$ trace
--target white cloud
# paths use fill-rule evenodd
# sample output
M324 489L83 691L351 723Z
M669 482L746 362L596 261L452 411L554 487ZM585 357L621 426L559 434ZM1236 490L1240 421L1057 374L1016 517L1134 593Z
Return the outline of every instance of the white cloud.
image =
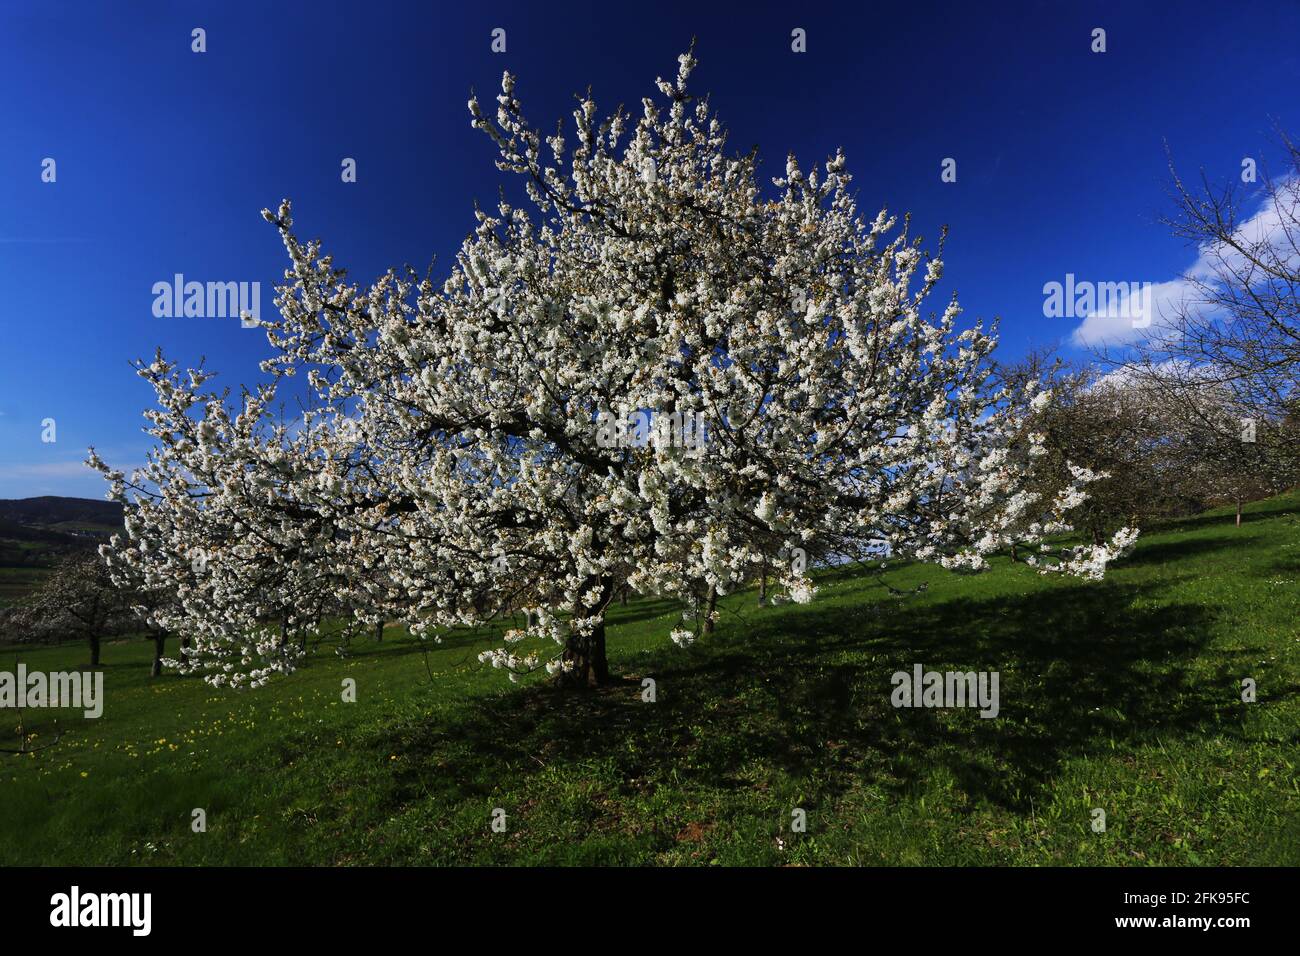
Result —
M0 465L0 479L20 480L25 479L41 479L79 477L95 473L82 461L73 461L11 464Z
M1151 285L1152 311L1150 327L1135 327L1127 306L1088 315L1072 333L1071 344L1083 347L1123 344L1154 334L1167 327L1180 312L1194 308L1209 309L1204 290L1196 283L1213 284L1223 275L1247 276L1247 259L1234 248L1220 244L1202 245L1196 259L1180 277ZM1272 196L1266 195L1255 213L1237 228L1234 235L1240 245L1274 258L1294 270L1300 262L1300 252L1289 244L1300 216L1300 178L1292 177L1279 182Z
M1073 344L1084 347L1117 344L1135 340L1153 331L1168 327L1170 319L1179 314L1179 310L1193 305L1201 295L1187 279L1176 279L1149 285L1149 303L1143 303L1144 308L1140 309L1129 303L1129 296L1125 293L1118 306L1088 315L1070 337ZM1134 315L1142 315L1142 324L1135 324ZM1145 315L1148 308L1151 315Z

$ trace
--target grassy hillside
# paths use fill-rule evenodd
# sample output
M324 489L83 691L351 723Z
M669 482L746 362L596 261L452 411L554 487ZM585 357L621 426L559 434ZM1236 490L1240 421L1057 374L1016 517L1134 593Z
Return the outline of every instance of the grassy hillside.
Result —
M614 667L628 680L601 693L563 694L538 681L518 688L474 660L486 637L462 635L428 651L396 631L340 660L325 647L302 672L253 694L216 691L190 678L148 678L149 647L141 641L105 647L106 714L95 722L63 711L59 746L31 756L0 755L0 863L284 864L447 863L868 864L1300 864L1300 496L1251 505L1240 530L1223 511L1188 519L1150 536L1101 583L1053 580L1004 563L982 577L911 566L887 572L896 589L928 584L925 592L898 599L868 577L828 574L813 605L758 609L753 591L726 599L718 634L684 651L666 641L675 616L665 602L645 601L615 610L611 640ZM988 721L972 710L894 709L889 675L917 663L939 670L998 670L1002 712ZM23 650L28 667L52 670L83 665L84 648ZM53 711L27 714L37 744L53 738ZM15 714L5 711L0 746L15 745ZM642 703L640 679L656 679L658 702ZM1257 681L1258 703L1240 701L1240 680ZM506 810L506 833L492 833L489 817L497 806ZM807 833L790 833L792 809L807 811ZM191 809L206 809L208 832L191 832ZM341 702L341 680L356 679L358 702ZM1092 809L1106 810L1106 833L1091 830Z

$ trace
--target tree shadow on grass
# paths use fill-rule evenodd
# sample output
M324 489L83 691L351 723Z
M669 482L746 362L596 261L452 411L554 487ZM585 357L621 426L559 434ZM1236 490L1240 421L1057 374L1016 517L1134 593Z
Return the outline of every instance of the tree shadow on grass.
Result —
M1222 509L1215 513L1206 513L1180 518L1154 520L1142 529L1144 534L1157 534L1190 532L1212 527L1235 531L1235 512L1230 509ZM1292 495L1248 503L1244 507L1242 521L1243 525L1287 515L1300 515L1300 504Z
M1139 546L1129 555L1122 559L1122 567L1138 567L1177 562L1219 551L1242 547L1243 543L1240 537L1235 537L1229 534L1220 534L1212 537L1188 538L1144 544L1139 538Z
M1279 574L1295 574L1300 572L1300 553L1293 556L1288 555L1272 562L1269 566L1258 571L1255 576L1270 578Z
M544 771L581 779L592 762L614 763L621 778L642 788L688 784L719 790L753 787L755 767L777 769L797 779L815 780L819 798L868 784L906 800L944 773L968 794L970 807L985 802L1022 813L1049 787L1064 760L1196 734L1207 728L1231 732L1236 697L1230 660L1206 659L1211 611L1191 604L1151 606L1155 586L1106 582L996 598L776 610L720 632L703 647L641 659L657 682L658 702L642 703L640 676L598 692L572 693L544 687L471 700L453 721L435 725L410 724L382 732L373 745L408 757L388 797L396 804L424 795L452 803L507 788L525 790L530 776ZM928 670L997 671L1000 676L1000 714L983 720L974 709L894 709L891 675L920 663Z
M611 606L608 618L611 628L625 624L658 618L673 612L680 613L683 606L680 601L665 599L642 599L626 607L616 604Z

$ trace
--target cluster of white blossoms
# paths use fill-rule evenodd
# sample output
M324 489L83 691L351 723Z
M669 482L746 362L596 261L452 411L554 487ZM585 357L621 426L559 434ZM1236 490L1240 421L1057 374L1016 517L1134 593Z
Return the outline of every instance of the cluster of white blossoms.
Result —
M158 392L159 408L148 413L157 445L147 467L129 481L93 456L128 511L127 536L106 549L110 558L177 596L158 616L191 639L184 665L219 683L256 684L293 667L305 638L325 620L404 621L417 634L488 622L531 608L530 625L481 659L514 674L541 668L589 682L602 678L605 612L620 589L678 598L698 620L705 594L734 590L770 555L808 548L851 557L888 543L894 555L973 570L1022 536L1025 514L1041 511L1040 534L1066 531L1065 512L1083 493L1085 474L1056 502L1038 502L1025 486L1042 439L1028 425L1044 394L993 387L989 361L996 339L979 326L958 331L955 300L935 316L922 308L943 270L886 212L867 222L858 215L842 153L807 174L791 156L770 198L759 188L755 155L728 155L724 131L705 100L685 93L694 58L685 54L675 81L657 81L663 100L644 99L639 119L620 112L601 120L590 97L579 102L571 136L542 136L524 118L508 73L492 114L471 99L472 123L496 143L499 168L521 177L527 202L481 211L444 283L393 270L366 289L350 283L317 242L297 239L288 202L264 216L278 228L292 263L276 299L280 320L263 322L273 354L262 365L274 381L232 403L227 395L202 392L207 372L180 373L161 358L139 370ZM594 422L611 407L702 414L709 439L703 455L667 444L599 442ZM288 428L270 413L277 381L299 373L309 383L313 411L302 428ZM1118 542L1038 564L1092 575L1124 546ZM815 591L801 564L788 563L780 584L793 601L810 601ZM549 653L515 651L534 637L555 642Z
M1055 550L1043 545L1040 555L1026 555L1026 563L1043 571L1061 571L1077 576L1097 581L1103 578L1108 564L1124 554L1133 546L1139 536L1139 529L1126 527L1117 531L1110 541L1098 546L1063 547ZM1053 556L1047 561L1043 560L1049 555Z
M676 628L670 632L670 640L679 647L687 647L694 643L696 638L695 632L691 630L683 628Z

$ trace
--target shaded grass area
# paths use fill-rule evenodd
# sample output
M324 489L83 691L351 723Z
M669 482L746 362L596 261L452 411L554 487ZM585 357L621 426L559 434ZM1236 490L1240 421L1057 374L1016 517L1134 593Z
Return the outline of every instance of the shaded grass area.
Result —
M1300 499L1295 495L1256 504L1239 530L1226 509L1161 528L1099 583L1055 580L1005 562L977 577L906 565L885 572L892 587L927 589L901 599L851 568L826 572L812 605L758 608L753 590L724 598L718 633L684 651L667 642L677 614L668 602L644 600L612 612L611 657L621 682L598 692L563 693L536 679L518 688L475 659L489 637L466 633L431 648L394 631L340 659L325 645L301 672L256 693L219 692L186 677L148 678L149 646L143 642L110 643L104 650L107 705L100 721L52 710L24 715L37 744L54 739L56 716L65 733L57 746L32 756L0 755L0 862L198 864L1030 864L1300 864ZM1001 712L985 720L973 709L895 709L890 675L919 663L929 670L998 671ZM69 646L21 652L29 668L64 669L85 664L84 648ZM4 712L0 746L16 743L14 713ZM1242 678L1257 682L1258 702L1241 701ZM357 703L341 701L343 678L356 680ZM192 809L206 811L207 832L191 830ZM796 808L807 816L806 833L790 830ZM1096 809L1106 812L1106 832L1091 828ZM505 813L504 833L490 828L497 807ZM643 700L645 679L654 680L655 702Z

